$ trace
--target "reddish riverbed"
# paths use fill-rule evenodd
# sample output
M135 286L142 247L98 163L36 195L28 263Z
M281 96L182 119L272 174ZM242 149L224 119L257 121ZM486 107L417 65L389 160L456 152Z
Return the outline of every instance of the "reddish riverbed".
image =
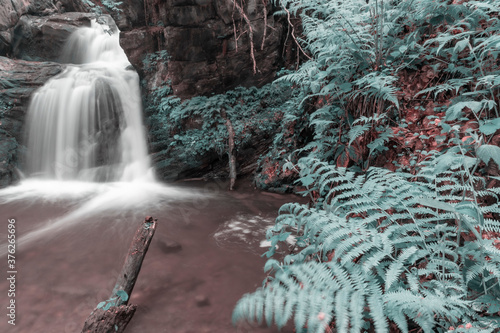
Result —
M231 323L231 314L237 300L246 292L250 292L259 286L264 278L263 267L265 259L258 256L267 249L259 247L266 228L274 219L280 206L286 202L297 200L295 196L283 196L255 191L248 185L241 185L237 192L228 192L214 183L180 184L180 193L201 193L210 195L187 197L173 193L168 199L156 200L153 204L129 205L126 201L119 210L116 199L110 209L90 205L86 214L73 214L82 199L62 198L57 200L25 199L4 203L0 207L2 257L0 267L6 276L7 257L4 253L7 236L7 218L16 219L16 235L19 242L16 255L16 326L7 324L8 287L5 277L0 281L1 307L0 332L53 333L79 332L87 316L98 303L108 298L113 287L135 230L146 214L158 218L158 227L131 298L131 302L138 305L137 311L127 329L129 333L170 332L176 333L231 332L277 332L277 330L245 325L234 327ZM38 233L32 232L44 225L48 226Z

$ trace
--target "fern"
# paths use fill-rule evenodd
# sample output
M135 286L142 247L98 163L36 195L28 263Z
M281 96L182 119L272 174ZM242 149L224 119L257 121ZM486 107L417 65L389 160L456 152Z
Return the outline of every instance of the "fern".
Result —
M300 181L307 184L308 191L317 193L321 198L314 207L297 204L288 204L283 206L274 226L268 231L268 239L272 242L267 257L275 256L276 248L292 231L297 237L296 252L284 256L282 264L271 258L266 268L274 267L275 275L267 279L260 290L242 298L234 310L233 320L251 320L266 315L268 325L271 317L280 328L293 317L296 331L324 332L331 320L339 332L359 332L368 323L372 324L377 332L388 332L391 321L403 332L409 332L411 327L418 326L425 332L433 332L440 327L456 326L460 322L486 320L470 309L476 293L487 295L494 289L499 290L500 252L491 241L486 241L479 235L474 240L460 241L462 233L477 233L478 226L482 230L480 215L499 210L498 202L489 207L478 207L474 201L464 200L458 193L450 196L449 191L435 187L442 181L458 183L457 172L449 169L440 174L430 174L431 166L423 169L418 181L414 181L415 176L371 167L366 175L362 175L310 158L303 158L296 167L300 170ZM500 221L488 219L488 229L498 229ZM473 284L484 285L486 289L476 289ZM456 221L462 221L461 230L457 230ZM491 316L489 323L499 318ZM368 312L361 311L366 307Z
M295 14L300 17L303 36L297 40L307 53L309 60L301 65L299 69L282 77L277 81L291 83L299 87L305 95L302 104L318 103L321 107L311 113L310 126L315 130L313 142L301 151L313 151L317 157L330 161L342 166L357 165L366 170L372 161L383 151L391 136L388 123L368 122L357 126L352 123L361 117L385 116L388 120L394 118L400 107L400 100L397 74L391 68L395 66L401 69L416 61L423 48L419 43L419 32L415 32L405 35L403 39L397 38L403 31L403 26L397 23L413 18L412 1L377 1L352 0L339 2L323 0L317 1L306 1L284 0L275 2L284 9L277 15ZM370 145L369 150L361 147Z
M499 189L492 180L500 180L492 170L500 165L496 134L500 128L498 105L499 73L498 67L500 18L500 4L495 0L477 1L414 0L410 1L304 1L286 0L277 2L284 15L292 14L300 17L304 33L298 40L309 59L296 71L282 77L279 81L295 84L303 94L300 107L289 113L294 120L301 119L300 111L305 110L306 124L314 131L310 142L295 152L295 156L305 156L296 163L288 162L286 167L297 172L303 195L311 197L309 205L293 203L283 206L274 226L266 233L271 246L266 253L268 260L266 268L274 270L257 293L247 295L238 303L233 314L233 320L265 318L268 325L274 322L280 327L293 318L296 332L324 332L334 327L340 332L360 332L373 325L376 332L385 332L395 326L404 333L418 328L425 332L444 332L451 326L457 331L466 331L459 325L468 323L467 331L490 332L499 327L500 279L500 222ZM384 151L393 134L390 123L399 120L401 103L399 70L421 70L424 64L432 69L432 76L414 97L433 97L445 114L440 120L441 137L434 150L422 152L423 158L412 165L412 174L369 167L371 159ZM291 253L280 252L283 243L292 234L297 240Z

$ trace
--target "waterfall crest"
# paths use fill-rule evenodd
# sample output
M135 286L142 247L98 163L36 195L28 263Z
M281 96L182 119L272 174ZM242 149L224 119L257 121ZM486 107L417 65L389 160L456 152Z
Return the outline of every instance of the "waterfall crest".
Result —
M119 35L116 27L92 21L90 27L79 28L70 37L61 56L63 62L69 63L63 73L51 79L33 95L28 111L26 132L27 139L26 173L32 177L61 180L76 180L97 182L122 181L132 181L140 179L153 179L147 149L142 117L142 109L139 85L139 78L136 72L127 68L131 66L119 44Z

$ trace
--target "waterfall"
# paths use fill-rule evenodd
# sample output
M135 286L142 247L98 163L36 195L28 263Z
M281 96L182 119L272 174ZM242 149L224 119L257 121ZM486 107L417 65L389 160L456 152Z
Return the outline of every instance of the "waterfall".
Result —
M60 61L67 64L63 72L50 80L33 94L28 111L25 131L27 148L24 169L25 176L19 184L0 190L0 205L5 213L18 219L25 229L16 236L16 245L26 249L42 239L52 239L60 234L72 235L71 229L78 226L76 237L85 237L85 232L98 228L105 231L113 221L121 226L115 230L127 230L127 226L143 220L145 216L155 216L167 210L172 212L179 201L187 202L195 211L199 208L201 198L208 198L211 194L156 182L150 164L142 118L142 109L138 75L132 68L119 44L118 30L112 21L104 24L93 21L90 27L78 29L69 37ZM0 240L0 255L7 256L7 238ZM176 215L189 223L189 214L182 211ZM16 213L18 207L22 207L23 213ZM31 213L25 214L25 209Z
M61 56L61 61L68 64L64 72L53 78L33 94L27 115L26 136L27 150L25 171L31 177L59 180L73 180L97 182L128 181L153 178L148 155L142 119L142 109L138 74L133 71L124 52L119 45L119 32L114 23L101 24L93 20L90 27L82 27L73 32L66 44Z

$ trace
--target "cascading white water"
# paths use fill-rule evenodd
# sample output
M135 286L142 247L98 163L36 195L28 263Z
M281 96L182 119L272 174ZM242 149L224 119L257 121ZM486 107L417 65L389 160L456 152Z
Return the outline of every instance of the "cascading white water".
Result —
M148 156L141 114L141 104L138 74L130 69L131 65L119 44L119 35L114 27L92 21L91 26L76 30L70 37L61 58L63 62L71 63L63 73L50 80L33 95L27 118L27 147L26 170L28 175L33 177L63 180L104 181L131 181L153 177Z

